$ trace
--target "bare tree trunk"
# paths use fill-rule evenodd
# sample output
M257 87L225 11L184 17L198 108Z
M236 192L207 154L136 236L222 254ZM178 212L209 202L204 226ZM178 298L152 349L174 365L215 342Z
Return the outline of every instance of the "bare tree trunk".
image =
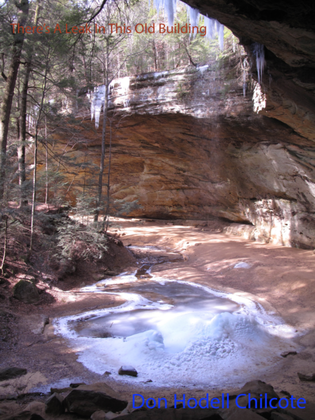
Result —
M43 109L44 101L46 93L47 78L49 63L49 50L47 56L47 60L45 68L44 82L42 90L42 95L36 125L34 143L34 157L33 162L34 166L33 173L32 196L31 220L30 246L29 253L30 255L33 248L34 226L34 221L36 201L37 177L37 164L38 142L38 138L39 126Z
M2 260L0 268L2 276L4 273L4 267L6 258L7 250L8 229L8 215L3 215L2 219L3 218L5 222L4 242L4 247Z
M109 65L108 67L109 62L108 43L107 44L105 62L105 66L104 71L105 75L104 80L105 78L105 93L103 113L102 141L101 144L101 155L99 175L98 186L98 191L96 204L96 208L94 218L94 222L98 222L98 218L100 213L102 202L103 177L104 172L105 150L106 125L107 123L108 100L109 88L108 71Z
M103 121L102 134L101 153L100 168L99 172L98 189L97 201L96 205L97 207L95 212L94 221L97 222L99 217L100 209L102 202L103 177L104 172L105 152L105 146L106 128L107 120L108 98L108 82L105 87L105 100L103 112Z
M107 203L106 212L104 218L104 228L105 232L107 232L109 224L109 217L110 197L110 185L111 165L111 157L112 137L112 123L110 119L110 138L109 151L108 170L107 192Z
M154 59L155 71L158 71L157 56L157 51L155 41L153 37L153 39L152 44L154 56Z
M46 206L48 204L49 192L48 165L48 154L47 135L47 126L46 115L45 117L45 157L45 173L46 171L45 178L45 202Z
M24 40L24 33L15 33L12 54L12 59L7 80L0 112L0 151L1 155L0 160L0 199L3 199L4 190L5 172L7 143L10 117L14 92L20 61L21 54ZM21 0L21 2L17 5L20 10L20 15L19 22L20 26L25 26L26 21L29 9L29 4L28 0Z
M25 166L25 160L26 152L25 154L26 131L27 109L27 99L29 80L31 72L32 66L32 57L33 49L31 46L28 52L25 73L23 83L21 98L20 125L21 128L20 131L18 153L19 179L19 183L21 191L20 202L20 206L27 203L26 197L26 193L24 188L24 184L26 179ZM37 26L38 19L40 6L38 0L36 8L33 24Z

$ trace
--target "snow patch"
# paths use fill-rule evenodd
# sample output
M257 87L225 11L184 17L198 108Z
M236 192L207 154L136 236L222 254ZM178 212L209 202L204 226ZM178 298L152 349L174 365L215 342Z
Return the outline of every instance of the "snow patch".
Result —
M240 262L236 264L235 263L234 268L238 269L236 268L243 268L248 269L252 266L245 262Z

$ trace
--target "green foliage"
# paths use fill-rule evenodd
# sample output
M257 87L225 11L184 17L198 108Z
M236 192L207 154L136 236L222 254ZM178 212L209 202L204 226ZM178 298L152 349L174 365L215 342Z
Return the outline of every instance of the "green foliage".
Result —
M99 231L99 226L94 224L84 225L78 222L70 220L65 220L57 229L57 249L59 249L57 256L72 261L101 259L107 250L107 238L105 234Z
M181 82L179 83L178 84L176 90L176 95L178 100L182 101L186 99L189 95L190 91L188 86L185 83Z
M77 261L81 259L90 260L101 259L107 250L107 237L102 228L102 223L91 223L91 208L94 203L95 199L81 193L77 198L76 205L70 208L70 212L75 217L71 218L64 218L57 228L57 244L58 254L61 258L73 261Z
M231 33L226 28L224 36L227 48L223 53L219 49L217 39L210 40L203 36L180 33L135 33L135 24L151 24L168 23L163 9L159 13L145 0L139 0L107 2L104 8L91 24L92 29L95 23L106 26L106 33L65 34L65 24L69 27L83 25L98 8L90 1L61 0L57 2L48 0L40 3L38 26L49 25L50 33L26 34L10 120L10 132L5 187L5 201L19 203L20 191L22 187L31 203L31 192L30 183L33 172L33 157L34 133L38 132L40 147L38 155L38 199L43 201L48 189L48 203L58 205L64 204L67 199L73 199L77 193L74 186L78 172L83 172L83 164L76 161L74 152L80 150L82 139L77 141L70 114L77 117L80 99L79 92L92 87L109 82L114 78L148 72L176 69L190 66L188 72L195 72L196 65L203 65L218 59L217 66L225 66L226 62L231 59ZM27 101L27 113L28 117L26 151L27 156L26 179L23 185L19 185L17 149L20 145L19 134L20 102L23 80L27 72L26 61L32 55L32 64ZM13 0L10 0L0 7L0 53L4 55L0 61L1 70L7 75L12 54L13 35L10 23L16 20L17 9ZM86 185L84 176L84 188L89 189L90 199L86 195L77 197L76 207L72 209L83 223L87 223L91 214L96 211L104 212L107 207L107 200L103 197L103 207L96 208L95 191L88 183L97 184L97 170L87 158L84 162L88 180ZM75 244L86 240L89 246L98 240L98 226L90 225L92 234L88 234L80 225L69 225L69 236L61 226L59 234L61 243L65 245L63 255L70 258L78 252ZM111 210L123 215L127 215L138 208L138 203L117 203L111 203ZM174 25L184 26L187 22L187 14L185 5L179 5ZM57 126L59 133L61 125L67 143L61 148L56 147L52 134ZM110 33L107 26L112 21L121 26L131 26L132 33ZM184 101L189 96L190 84L182 83L177 88L177 99ZM29 25L33 22L37 3L30 0ZM5 79L0 77L0 97L4 90ZM45 81L45 99L39 111ZM54 32L54 27L59 22L62 32ZM84 258L88 257L90 250L83 251ZM80 124L77 118L75 122L78 128ZM83 147L89 148L87 140ZM104 250L103 244L97 252ZM67 179L62 177L67 172ZM204 25L201 18L200 26Z

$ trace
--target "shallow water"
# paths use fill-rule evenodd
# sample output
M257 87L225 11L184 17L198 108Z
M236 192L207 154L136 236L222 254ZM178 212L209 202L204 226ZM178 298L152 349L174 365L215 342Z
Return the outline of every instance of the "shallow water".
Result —
M134 283L125 283L123 287L110 287L110 292L115 293L121 293L122 289L128 293L138 294L161 305L166 304L172 305L162 312L161 309L137 309L105 315L88 321L78 323L73 327L80 337L111 337L126 338L150 330L155 331L163 336L164 347L165 351L172 352L183 350L187 344L191 334L187 329L191 324L210 321L217 314L224 312L233 312L239 309L240 305L228 299L217 297L210 293L206 293L203 289L187 284L180 285L176 282L167 282L163 284L153 281L138 281Z

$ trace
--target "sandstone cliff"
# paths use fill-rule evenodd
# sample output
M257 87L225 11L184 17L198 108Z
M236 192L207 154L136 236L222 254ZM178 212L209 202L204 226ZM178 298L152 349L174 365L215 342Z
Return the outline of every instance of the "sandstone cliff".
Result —
M111 96L112 144L111 190L111 213L135 217L201 219L220 217L235 222L245 223L252 226L247 232L251 238L294 246L311 247L315 245L315 225L314 221L315 201L314 164L315 150L313 140L304 138L282 123L264 115L265 96L255 86L243 96L243 80L238 73L234 57L199 68L169 72L144 74L130 79L117 79L112 83ZM97 168L99 163L102 123L97 130L87 116L82 122L77 123L73 137L73 126L69 124L73 140L64 131L57 136L70 157L75 155L75 162L82 167L71 170L70 178L73 186L84 188L92 197L97 180ZM109 143L109 130L107 130L107 146Z

